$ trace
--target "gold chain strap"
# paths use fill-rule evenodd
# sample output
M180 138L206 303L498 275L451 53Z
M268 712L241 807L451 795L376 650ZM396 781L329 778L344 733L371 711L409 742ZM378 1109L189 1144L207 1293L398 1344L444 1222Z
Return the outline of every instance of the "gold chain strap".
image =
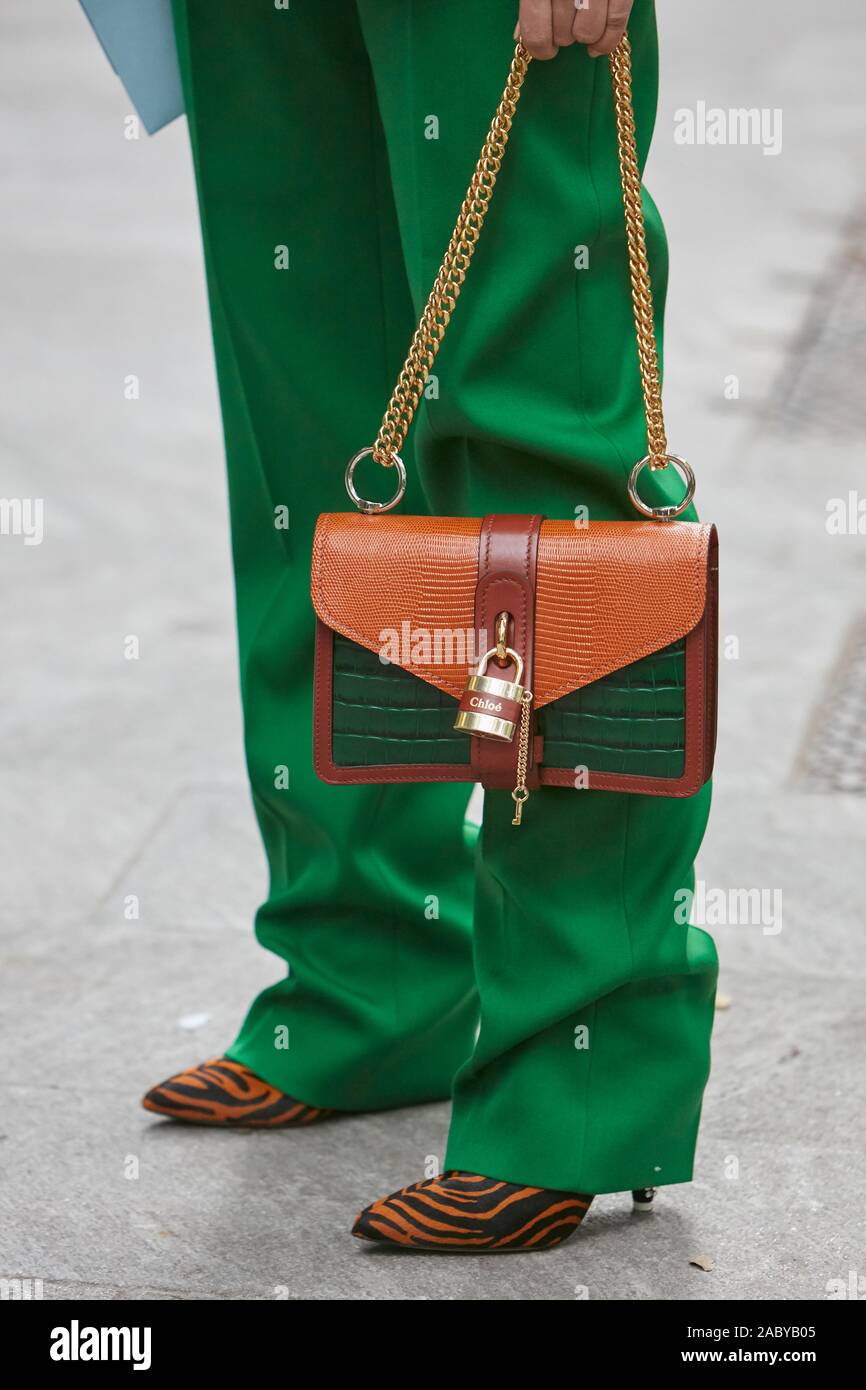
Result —
M346 484L351 498L362 511L372 513L390 510L403 496L407 474L399 455L466 277L490 203L531 57L520 41L516 44L507 82L460 211L455 228L373 446L358 451L346 469ZM686 461L667 452L654 318L632 100L631 49L626 34L609 56L614 98L618 155L625 219L632 301L647 437L647 455L633 467L627 488L633 504L644 516L668 521L686 509L694 494L695 476ZM647 506L637 494L637 479L644 465L661 470L673 461L685 476L687 491L679 504L656 507ZM371 453L380 466L398 468L399 485L396 494L386 503L368 502L357 494L352 479L359 459Z
M632 97L631 60L629 39L625 36L609 56L614 97L618 152L626 228L632 301L647 434L648 457L652 469L667 467L667 445L661 397L661 388L654 322L653 301L647 253Z
M464 281L492 196L526 73L532 60L522 43L517 44L504 91L463 202L452 237L376 438L372 456L383 466L391 466L405 439ZM654 325L653 302L648 263L632 100L630 44L625 35L609 57L614 95L619 163L626 226L632 299L651 467L665 467L667 449Z
M390 467L402 447L458 298L483 225L508 139L514 114L531 57L519 42L512 61L506 85L461 208L449 245L410 347L409 352L381 424L373 449L373 456L382 466Z

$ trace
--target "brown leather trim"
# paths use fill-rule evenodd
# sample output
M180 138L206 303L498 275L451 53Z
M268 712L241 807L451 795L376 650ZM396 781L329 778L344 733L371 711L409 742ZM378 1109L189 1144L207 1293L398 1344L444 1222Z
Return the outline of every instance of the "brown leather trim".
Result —
M683 637L697 625L705 605L711 527L692 522L593 522L581 529L569 521L543 521L538 544L533 702L536 709ZM382 650L384 632L402 631L473 633L481 519L370 516L338 513L320 516L314 540L311 591L316 614L328 625L372 651ZM426 662L414 656L399 661L406 669L456 698L465 686L469 660L459 646Z
M523 682L526 689L533 689L535 597L538 543L542 516L494 514L483 518L479 540L478 579L475 595L474 619L476 632L489 634L487 639L493 646L496 616L503 610L511 614L507 643L522 657L524 664ZM516 780L518 731L510 743L472 738L471 764L474 777L486 788L513 788ZM516 679L515 667L499 668L492 664L487 673L507 679ZM537 785L537 770L530 764L527 770L527 785Z

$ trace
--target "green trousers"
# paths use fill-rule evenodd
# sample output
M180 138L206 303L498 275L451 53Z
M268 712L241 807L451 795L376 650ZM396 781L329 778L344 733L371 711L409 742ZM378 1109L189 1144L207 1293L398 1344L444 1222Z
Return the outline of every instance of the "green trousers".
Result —
M327 787L312 772L311 697L314 621L309 596L310 541L318 512L348 508L341 475L349 455L372 441L445 246L508 70L517 5L506 0L291 0L175 0L175 16L199 195L226 442L247 756L255 806L270 865L270 894L257 915L257 939L287 963L287 973L255 1000L228 1054L303 1102L357 1112L454 1097L446 1166L531 1185L599 1192L689 1180L708 1064L717 956L708 935L677 920L675 893L689 886L708 811L709 788L686 800L550 788L534 792L519 830L508 792L487 793L482 832L473 853L463 834L466 785ZM530 70L488 222L404 457L411 477L405 513L540 512L563 519L585 504L594 518L633 518L625 493L628 469L646 451L629 294L608 65L577 46ZM636 117L643 159L654 120L658 63L651 0L637 0L632 19ZM657 304L663 303L667 265L663 227L649 198L645 206ZM369 462L356 479L369 492L392 484ZM657 495L677 484L660 474Z

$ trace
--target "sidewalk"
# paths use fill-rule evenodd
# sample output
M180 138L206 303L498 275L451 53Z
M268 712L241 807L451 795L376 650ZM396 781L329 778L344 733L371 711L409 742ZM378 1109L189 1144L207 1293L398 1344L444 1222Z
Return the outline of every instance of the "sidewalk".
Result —
M200 1133L149 1120L136 1103L147 1084L226 1045L254 991L278 977L278 964L253 943L250 923L266 882L243 770L221 441L190 162L183 121L151 141L123 139L128 104L76 5L9 0L0 14L0 177L3 181L2 495L45 498L45 543L0 537L5 633L2 961L7 988L0 1200L0 1275L43 1279L46 1297L258 1298L495 1299L591 1299L824 1299L829 1280L866 1275L862 1182L864 1038L861 878L866 830L865 537L827 534L826 502L864 485L866 302L863 74L866 40L859 9L841 0L690 5L659 0L664 87L647 182L664 215L672 248L665 387L671 446L696 466L701 514L718 522L722 545L722 709L713 819L698 869L709 902L730 916L745 889L763 890L769 915L754 925L709 925L723 959L720 1008L695 1183L662 1191L653 1215L633 1216L626 1196L599 1198L578 1238L545 1260L412 1259L362 1249L346 1235L354 1211L444 1154L447 1106L333 1122L303 1133ZM723 108L758 106L783 110L783 150L676 145L675 112L701 102ZM123 659L127 635L139 637L140 659ZM123 398L129 375L139 379L140 399Z

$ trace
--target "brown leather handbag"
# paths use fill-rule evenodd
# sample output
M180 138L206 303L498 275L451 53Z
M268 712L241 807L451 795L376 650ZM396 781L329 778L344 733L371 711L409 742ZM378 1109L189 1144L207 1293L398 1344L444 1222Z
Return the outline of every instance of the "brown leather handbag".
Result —
M399 454L479 237L530 58L518 42L505 89L445 256L374 445L356 453L346 469L346 488L359 511L320 515L313 544L311 594L317 617L313 759L319 777L333 783L472 781L512 791L517 825L532 788L549 785L673 796L693 795L711 775L715 747L717 672L717 538L714 526L675 520L693 499L694 475L685 460L667 454L631 97L630 50L626 36L610 56L636 334L649 450L632 470L627 491L643 521L574 523L533 516L491 515L482 519L386 515L404 495L406 472ZM640 472L673 465L684 475L685 495L677 505L650 507L636 490ZM366 455L397 471L397 493L385 503L366 501L354 487L355 468Z

